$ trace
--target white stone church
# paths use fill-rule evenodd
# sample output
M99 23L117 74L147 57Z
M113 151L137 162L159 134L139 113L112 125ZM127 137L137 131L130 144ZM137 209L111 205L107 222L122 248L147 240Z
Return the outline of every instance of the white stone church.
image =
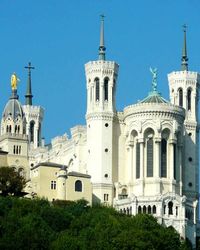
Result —
M104 22L102 18L99 53L98 60L88 62L85 66L87 93L86 125L72 128L70 139L66 134L52 139L50 145L45 145L42 136L42 124L44 113L43 107L32 105L31 76L31 63L27 67L29 72L27 85L26 104L22 105L19 101L16 88L12 86L12 94L3 112L1 123L0 147L3 155L7 154L7 165L14 167L29 179L27 190L33 196L39 196L46 197L50 200L57 199L71 199L85 198L94 203L98 202L113 206L123 213L129 214L146 213L154 215L160 222L167 226L172 226L179 232L182 237L190 239L194 247L199 228L198 223L199 213L198 209L199 187L199 146L198 97L200 76L197 72L189 71L186 44L186 30L184 30L184 43L183 47L181 69L168 74L170 101L165 100L157 90L157 69L150 69L153 75L152 90L145 99L135 104L126 107L120 113L116 109L116 89L119 66L116 62L106 60L104 41Z

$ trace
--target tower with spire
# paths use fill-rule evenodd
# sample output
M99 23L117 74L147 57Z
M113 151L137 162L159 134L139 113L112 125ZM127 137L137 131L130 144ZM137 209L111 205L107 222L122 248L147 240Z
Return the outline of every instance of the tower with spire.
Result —
M19 97L17 93L17 86L19 80L15 72L11 77L11 84L12 92L10 98L7 103L4 109L1 122L0 148L8 153L9 157L8 156L7 160L8 165L13 167L25 177L28 179L29 178L28 149L28 139L26 133L26 120L22 105L19 101Z
M34 69L35 69L31 64L31 62L30 61L26 67L25 65L25 69L29 69L28 70L27 89L25 97L25 105L23 105L23 108L26 119L26 133L28 137L29 144L31 148L36 148L41 145L42 138L41 137L42 124L44 112L43 108L39 106L33 105L32 101L33 95L32 96L31 75L31 70Z
M182 144L178 146L183 148L182 163L182 178L183 176L182 191L183 195L186 195L191 201L195 201L197 197L199 190L199 156L198 158L199 151L198 142L199 138L198 115L198 96L200 80L200 74L196 72L189 71L188 66L188 61L186 41L186 25L184 25L183 28L184 35L183 44L182 56L181 61L181 70L173 72L168 75L169 84L170 98L171 103L177 105L181 107L185 110L184 132Z
M116 88L116 84L118 73L118 64L112 61L107 61L105 52L106 48L104 42L104 15L101 15L100 42L99 49L98 60L88 62L85 67L87 90L87 110L86 114L87 132L87 157L88 159L87 164L88 172L92 177L93 191L94 193L93 198L94 202L104 202L112 204L113 192L113 184L115 180L114 169L116 165L113 158L114 152L113 153L114 147L113 146L115 138L113 133L116 120L116 108L115 104Z

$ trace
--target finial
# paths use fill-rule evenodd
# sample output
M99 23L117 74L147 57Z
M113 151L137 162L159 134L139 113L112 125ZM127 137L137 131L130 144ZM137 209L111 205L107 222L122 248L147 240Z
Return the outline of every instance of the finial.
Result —
M186 37L186 31L187 27L186 24L183 25L184 39L182 52L182 56L181 61L182 61L181 66L181 70L183 71L187 71L188 69L188 61L187 52Z
M29 61L28 66L23 67L26 69L28 69L28 74L27 87L26 96L25 94L26 101L26 105L32 105L32 100L33 94L32 96L31 81L31 69L35 69L35 67L31 66L31 61L30 63Z
M106 49L104 43L104 20L105 16L102 14L101 16L100 14L101 20L101 26L100 35L100 39L99 54L99 60L105 60L105 51Z
M152 90L153 92L157 92L157 68L151 68L150 66L150 71L152 74Z
M15 72L11 75L11 87L13 91L18 89L17 88L18 83L20 80L17 76Z

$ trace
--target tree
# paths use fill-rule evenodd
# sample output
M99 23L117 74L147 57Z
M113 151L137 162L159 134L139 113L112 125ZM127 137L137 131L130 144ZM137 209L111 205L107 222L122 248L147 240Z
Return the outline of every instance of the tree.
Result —
M0 195L5 196L11 195L18 196L22 196L22 191L25 186L26 182L24 177L19 174L14 168L6 167L0 167Z

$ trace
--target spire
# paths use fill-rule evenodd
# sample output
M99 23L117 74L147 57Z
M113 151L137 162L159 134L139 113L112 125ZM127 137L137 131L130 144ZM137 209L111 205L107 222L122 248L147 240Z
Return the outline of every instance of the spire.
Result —
M106 49L104 43L104 17L106 16L102 15L100 16L101 18L101 24L100 35L100 39L99 54L99 60L105 60L105 51Z
M181 62L182 60L181 66L181 70L183 71L187 71L188 69L188 60L187 53L186 38L186 30L187 26L185 25L183 25L184 39L182 53L182 57Z
M31 67L31 62L29 62L27 67L26 65L25 68L28 69L28 74L27 87L26 96L25 94L26 101L26 105L32 105L32 96L33 98L31 87L31 69L35 69L32 65Z

